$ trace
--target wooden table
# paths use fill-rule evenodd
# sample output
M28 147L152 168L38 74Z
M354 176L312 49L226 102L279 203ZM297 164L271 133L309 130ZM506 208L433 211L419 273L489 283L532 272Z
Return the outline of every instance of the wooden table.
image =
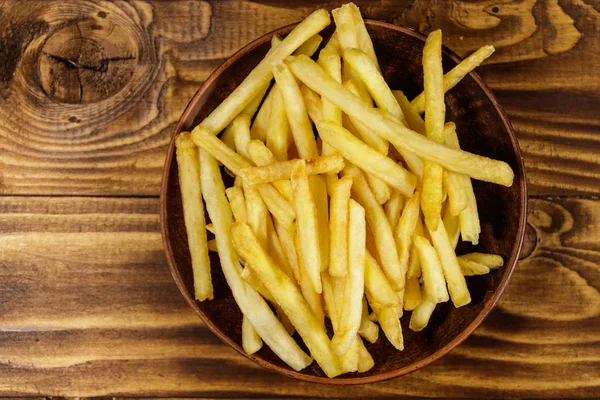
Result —
M224 398L304 396L396 398L400 396L472 397L600 397L600 124L600 4L597 0L357 1L366 16L412 27L423 32L442 27L445 44L463 56L487 42L496 45L497 53L479 72L495 92L512 121L525 156L531 198L527 236L521 260L498 307L465 343L438 362L401 379L347 389L299 382L264 371L220 342L189 309L173 282L164 258L159 229L159 188L166 147L177 119L195 90L222 61L247 42L274 28L300 20L315 8L332 5L324 1L82 1L7 0L0 3L0 361L0 396L190 396Z

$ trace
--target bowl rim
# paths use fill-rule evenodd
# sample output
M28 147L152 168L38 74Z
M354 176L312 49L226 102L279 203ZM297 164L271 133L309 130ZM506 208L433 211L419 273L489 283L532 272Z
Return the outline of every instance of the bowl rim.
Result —
M353 385L379 382L402 376L415 371L441 358L466 340L488 315L495 306L504 292L518 261L525 235L528 209L528 193L524 162L515 132L505 112L491 90L479 75L474 70L469 74L490 100L501 119L508 133L517 161L517 170L515 174L519 179L521 190L520 209L521 213L515 245L503 276L494 294L481 311L467 327L448 343L427 357L402 368L370 376L347 378L331 378L308 375L298 371L285 369L255 356L245 353L241 346L232 340L213 324L197 305L195 300L188 292L176 266L168 228L167 213L168 181L174 152L175 138L182 130L185 121L189 119L194 108L208 89L224 70L249 52L271 39L272 35L285 35L299 23L294 23L276 29L261 36L238 50L210 74L188 103L173 132L168 148L164 166L160 192L160 223L162 240L168 265L176 285L188 304L214 334L220 339L248 359L271 371L307 382L337 385ZM366 26L376 26L394 30L421 40L425 42L427 36L411 28L371 19L365 19ZM458 64L462 59L454 52L442 44L442 52Z

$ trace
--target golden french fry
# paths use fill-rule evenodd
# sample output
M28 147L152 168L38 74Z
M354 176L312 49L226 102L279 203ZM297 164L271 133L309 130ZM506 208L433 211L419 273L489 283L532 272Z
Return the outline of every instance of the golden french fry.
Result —
M421 266L417 250L416 250L415 246L411 246L411 250L408 269L407 274L407 278L419 278L421 275ZM419 218L414 232L415 235L424 236L423 225L421 218Z
M462 274L465 276L469 276L482 275L486 274L490 272L489 268L483 264L466 259L459 257L457 258Z
M394 189L391 194L390 198L384 205L384 210L393 231L395 231L399 221L403 206L404 198L400 192Z
M213 299L213 287L211 278L210 261L208 253L206 226L200 181L198 150L194 144L188 132L183 132L176 138L176 153L184 214L184 218L191 258L194 284L194 294L196 299L200 301Z
M327 315L331 321L334 332L337 332L339 328L338 325L339 317L337 303L336 305L332 281L328 271L322 271L321 278L323 290L323 299L325 303L325 310Z
M226 194L235 220L242 222L247 222L247 214L246 201L242 189L239 187L234 186L226 189Z
M385 182L376 176L366 172L365 176L370 187L375 197L379 204L383 205L390 199L392 190Z
M350 194L353 180L351 176L344 176L335 183L331 190L329 235L330 239L329 270L329 275L337 277L342 277L347 275L348 255L348 215Z
M257 240L249 226L245 224L235 222L231 229L231 234L235 248L257 274L290 319L312 354L328 377L338 376L342 371L339 359L333 351L324 328L317 319L304 298L288 276L279 269Z
M241 276L242 278L247 284L250 287L258 293L265 299L274 304L275 300L269 291L260 280L256 274L249 268L247 267L243 269Z
M460 234L459 220L458 216L453 216L448 207L446 207L443 218L442 220L447 231L448 236L453 248L456 249L459 240Z
M223 132L220 137L221 140L230 148L234 150L235 150L234 130L232 124L229 124Z
M375 323L369 319L368 309L367 305L366 298L363 297L363 304L362 309L361 324L358 332L360 336L371 343L375 343L377 341L379 333L379 326Z
M460 233L464 241L471 241L474 245L478 244L481 229L477 207L477 203L470 178L464 175L460 175L460 179L462 184L462 188L467 200L467 206L459 214ZM444 132L445 143L449 148L460 149L458 138L456 131L456 126L452 123L447 123Z
M256 167L249 167L240 171L240 175L247 182L252 185L290 179L292 171L298 159L294 159L267 165ZM319 157L312 159L305 160L307 176L329 173L336 173L342 170L344 166L344 160L342 156L338 155L332 155Z
M338 82L342 82L341 67L341 59L337 48L332 44L328 43L323 50L319 53L318 63L330 76ZM342 113L340 109L326 99L322 99L322 117L342 125Z
M355 372L358 370L359 354L358 341L361 338L356 334L352 340L351 344L349 347L347 352L340 356L340 361L341 361L344 372Z
M263 344L262 340L248 319L244 315L242 322L242 346L244 350L247 354L253 354L262 348Z
M355 201L350 198L349 205L348 242L348 274L346 279L344 300L340 306L339 315L339 333L336 333L332 341L332 344L337 354L342 355L346 353L355 339L357 335L361 322L362 312L362 299L364 295L365 279L366 228L365 212L364 208Z
M295 328L291 321L280 306L276 305L275 307L277 315L278 318L288 333L292 336L295 331Z
M448 197L448 207L452 214L456 216L467 207L467 199L462 182L462 178L464 176L448 170L444 170L443 177L443 185Z
M429 230L434 247L440 258L444 275L448 288L452 302L456 307L460 307L470 303L471 297L464 277L460 269L456 256L445 227L441 221L436 231Z
M400 304L400 300L381 268L373 256L367 250L365 261L364 280L366 292L369 294L369 298L376 302L383 307L392 306L397 306Z
M400 271L403 275L407 273L409 264L409 259L412 242L412 238L418 223L420 216L419 206L420 204L420 192L416 192L408 201L399 219L394 236L397 249L401 269Z
M368 32L361 14L358 7L353 3L349 3L348 5L352 13L358 45L358 48L368 55L369 59L376 67L379 72L380 69L371 38Z
M399 90L393 90L392 92L402 110L408 124L411 129L421 134L425 135L425 123L419 114L405 95Z
M416 177L389 158L374 150L341 126L328 121L322 121L318 126L319 132L323 140L328 143L342 154L347 159L362 169L374 175L391 186L397 189L407 196L412 195L416 182Z
M235 250L231 241L230 230L233 221L233 217L227 202L224 186L218 164L212 156L204 150L200 150L200 177L208 214L214 226L221 267L234 298L243 314L249 319L252 325L267 345L285 362L296 370L301 370L311 363L312 359L304 353L288 333L273 313L268 305L262 297L242 280L241 275L242 270Z
M290 227L296 218L294 208L290 202L271 184L266 183L255 185L255 186L268 209L271 214L286 227Z
M293 281L295 281L295 276L293 270L289 264L288 259L286 255L278 235L275 229L274 224L270 216L267 219L267 248L268 252L272 257L275 262L286 275Z
M490 269L496 269L502 267L504 264L503 258L501 256L494 254L481 253L477 252L466 254L458 257L461 259L467 260L482 264L486 266Z
M207 245L208 251L213 252L218 252L218 249L216 245L216 240L214 239L207 241Z
M330 17L327 11L321 9L315 11L293 29L278 46L257 65L244 80L227 98L212 111L210 115L201 122L200 126L207 129L211 134L215 135L221 131L245 108L273 76L272 66L289 56L306 41L330 24Z
M344 123L343 125L358 137L359 137L372 148L384 155L388 155L389 143L384 139L375 133L369 126L362 123L355 118L347 117L348 122ZM353 81L349 80L343 83L343 85L348 91L360 99L359 91Z
M243 157L247 160L251 160L246 150L247 143L251 140L250 135L250 125L251 119L250 115L246 114L241 114L235 118L231 125L234 133L234 141L237 152Z
M247 146L247 151L253 163L259 167L278 163L274 155L265 145L265 144L257 140L251 140ZM272 182L276 189L284 196L286 200L291 201L293 197L292 192L291 185L288 180L279 180ZM250 184L255 184L250 180L246 179L244 180ZM265 182L256 182L260 184Z
M414 331L420 331L424 329L427 325L432 314L436 307L436 303L426 300L424 300L417 308L413 310L409 324L409 328Z
M268 222L267 221L269 216L267 208L261 197L255 187L245 184L244 187L244 196L246 201L247 223L250 225L262 246L266 247L268 240L267 232L268 228L267 226Z
M298 160L292 171L291 176L292 187L294 192L294 205L297 217L297 228L299 240L299 257L300 265L305 267L309 279L314 289L318 293L322 293L322 288L320 278L321 268L322 262L320 249L318 241L318 234L319 230L318 226L316 206L311 192L306 168L306 164L304 160Z
M299 55L303 54L309 57L312 57L319 47L323 40L322 36L316 34L304 42L294 53L294 55Z
M466 58L443 77L443 85L444 93L450 90L468 74L478 66L494 52L494 47L490 45L485 45ZM420 115L425 111L425 105L426 101L425 97L425 93L422 93L410 102Z
M365 105L360 99L353 95L321 69L315 62L304 56L299 56L286 61L297 78L312 89L339 107L347 114L368 125L380 136L391 142L395 147L409 150L418 156L438 163L449 170L467 175L473 178L506 186L511 186L514 178L514 173L508 164L502 161L494 160L460 150L452 149L437 143L391 120L385 118L377 111Z
M271 90L266 96L256 115L253 122L251 126L251 138L255 140L265 141L270 120L270 116L272 105L274 101L275 92Z
M322 301L322 296L316 292L310 279L307 273L306 267L305 267L301 258L299 258L299 271L300 279L299 284L302 295L307 302L311 310L321 325L324 326L325 310ZM298 241L298 235L295 241L296 243L297 253L301 250Z
M358 360L357 371L360 373L365 372L371 369L374 365L374 361L371 355L366 348L364 344L360 338L357 338L358 348Z
M369 302L375 313L378 321L386 337L393 346L400 351L404 350L402 328L400 324L400 317L398 307L394 306L380 307L375 305L371 302Z
M449 300L449 296L447 290L442 268L438 255L433 247L426 238L416 235L413 238L413 243L417 250L421 267L423 282L424 301L428 301L436 303L444 302Z
M277 63L273 69L273 73L281 94L291 130L296 147L301 158L308 159L318 156L317 146L312 127L300 89L296 80L285 63Z
M197 146L207 151L213 157L219 161L234 174L238 176L242 169L251 167L252 165L243 157L230 148L218 138L213 135L207 130L203 128L196 128L192 133L192 138Z
M294 232L291 232L280 223L276 219L274 222L276 232L278 236L289 265L295 278L296 282L300 283L300 269L298 260L298 256L296 251L295 240L295 224L292 228Z
M418 278L409 278L406 282L404 294L404 310L411 311L421 304L422 300L421 287L420 287Z
M443 177L444 169L437 163L425 159L422 185L421 200L421 208L424 216L425 224L431 229L437 229L441 219L441 215L443 199Z
M310 119L314 122L322 120L322 102L320 96L306 85L302 85L300 88L300 91L305 104L306 110L308 114Z
M404 277L401 272L397 251L389 251L395 248L395 243L392 231L384 211L380 204L376 200L361 171L354 165L345 166L344 175L353 175L353 180L352 191L361 205L365 208L368 222L372 232L377 250L377 254L382 264L382 266L392 285L393 289L398 291L403 289L404 285Z
M315 203L317 213L318 235L319 249L321 253L321 271L327 270L329 263L329 249L330 245L329 230L329 213L327 187L325 177L317 175L313 175L308 177L311 193Z
M277 85L274 85L271 90L273 93L273 100L271 105L271 109L269 117L269 123L266 132L266 145L269 150L271 150L274 156L277 161L283 161L287 160L288 156L287 154L289 145L288 141L289 135L289 126L281 94Z

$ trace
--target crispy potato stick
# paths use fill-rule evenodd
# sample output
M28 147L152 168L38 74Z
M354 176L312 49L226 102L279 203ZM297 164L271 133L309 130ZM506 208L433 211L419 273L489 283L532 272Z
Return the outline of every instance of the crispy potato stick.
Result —
M370 173L366 173L366 178L369 185L375 196L375 197L379 204L383 205L390 199L392 190L385 182L376 176Z
M233 150L235 150L235 143L234 134L235 132L232 124L229 124L223 132L220 137L220 138L227 146Z
M294 53L294 55L301 55L303 54L309 56L307 57L312 57L319 47L323 40L322 36L317 34L311 37L298 48Z
M491 269L496 269L502 267L504 264L503 258L499 255L483 253L475 252L459 256L459 258L479 263L484 265Z
M218 249L216 245L216 240L214 239L207 241L207 245L208 251L213 252L218 252Z
M409 325L409 328L414 331L420 331L424 329L427 325L436 306L436 303L426 300L424 300L412 313Z
M269 79L265 84L261 86L258 93L244 109L242 113L250 115L252 117L255 115L261 104L269 87L271 83ZM271 40L271 47L267 54L271 54L276 47L281 43L283 39L279 35L274 35Z
M323 176L313 175L308 177L311 193L315 203L317 214L319 249L321 253L321 271L327 270L329 265L329 249L330 245L329 230L329 213L327 187L326 181Z
M363 173L355 166L351 165L344 168L344 175L353 175L353 182L352 191L361 205L365 208L368 222L372 232L380 261L385 272L391 282L393 289L397 291L402 290L404 286L404 277L401 273L400 263L398 257L397 251L389 251L395 248L394 236L384 211L380 204L376 200L365 179Z
M329 268L329 275L337 277L342 277L347 275L348 263L348 222L349 202L353 180L351 176L345 176L336 182L332 188L330 204L330 210L329 233L330 241Z
M235 220L237 221L247 223L247 214L246 201L242 189L238 187L234 186L226 189L226 194Z
M278 268L270 257L261 246L248 225L235 222L230 230L234 245L238 252L258 274L261 280L270 291L291 321L309 349L327 376L332 377L339 375L342 371L339 359L332 350L331 345L324 328L319 322L311 310L309 306L289 277Z
M280 223L276 219L274 222L275 228L289 265L295 278L296 282L300 283L300 273L298 261L298 257L296 251L294 239L295 233L295 224L292 228L294 232L291 232L287 229Z
M271 109L269 119L269 124L266 133L266 145L269 150L271 150L277 161L283 161L287 160L287 154L289 145L288 141L289 135L289 126L283 103L282 97L277 85L274 85L271 90L273 93L273 101L271 105Z
M370 59L368 55L359 49L353 48L348 48L343 51L343 57L345 62L350 65L364 83L377 106L393 115L394 117L405 121L403 113L398 103L388 85L376 66Z
M290 179L292 171L298 159L295 159L257 167L249 167L240 171L240 175L244 180L250 184L258 184ZM329 173L336 173L342 170L344 166L344 160L342 156L338 155L329 155L306 160L306 171L308 176Z
M425 135L425 122L405 95L399 90L393 90L392 92L398 103L401 108L404 115L410 128L415 131L421 134Z
M286 227L291 226L296 217L294 209L292 205L275 187L270 184L260 184L255 186L268 209L271 214Z
M238 176L242 169L251 167L252 165L243 157L228 147L219 139L203 128L197 128L192 132L192 137L197 146L207 151L212 156L219 161L234 174Z
M444 170L443 177L443 186L448 197L448 207L451 213L456 216L467 207L467 198L464 189L462 177L466 177L448 170Z
M204 119L200 125L214 135L223 130L253 99L273 76L272 66L283 60L310 38L330 24L330 18L327 11L321 9L314 12L294 28L277 47L258 64L235 90L218 106L214 109L208 117Z
M257 275L249 268L247 267L243 269L241 276L244 281L254 290L258 293L265 299L272 303L276 302L275 301L272 295L259 279Z
M347 352L339 357L342 364L342 367L345 372L356 372L358 369L359 355L359 351L358 344L357 340L361 340L359 336L355 335Z
M371 355L366 348L364 344L360 338L357 338L358 348L358 362L357 371L361 373L370 370L374 365L374 361Z
M490 45L485 45L466 58L443 77L443 85L444 93L450 90L464 78L468 74L478 66L494 52L494 47ZM426 101L425 97L425 93L422 93L416 97L411 102L413 106L419 114L423 113L425 110L425 105Z
M309 116L310 120L314 121L318 121L322 119L322 102L320 96L306 85L302 85L300 88L300 91L305 104L306 110Z
M367 250L365 261L365 267L364 276L365 288L371 299L383 307L392 306L397 306L400 304L400 300L393 289L390 283L377 262L373 256Z
M368 309L367 305L366 298L363 297L363 304L362 309L361 324L358 332L360 336L371 343L375 343L377 341L379 333L379 326L375 323L369 319Z
M325 304L325 310L327 315L331 321L334 332L338 332L339 326L338 328L339 316L337 306L335 302L335 297L332 283L328 271L322 271L321 278L323 290L323 297Z
M292 186L294 193L294 202L297 218L297 229L299 240L299 257L300 265L305 267L307 275L314 289L318 293L322 293L322 288L320 278L322 259L318 239L319 230L318 226L316 206L311 192L306 168L306 164L304 160L298 160L292 171L291 178Z
M304 101L297 82L286 64L282 63L277 63L273 69L274 76L279 88L281 94L293 137L295 143L301 158L307 159L316 157L318 154L316 143L311 123L309 119Z
M422 301L421 287L420 287L418 278L409 278L406 282L404 294L404 309L408 311L414 310Z
M324 320L325 314L320 294L315 291L303 265L300 259L299 268L300 279L299 284L301 292L304 298L308 304L311 310L321 325L324 326Z
M236 252L231 241L230 230L233 218L226 199L224 186L216 160L205 151L200 150L200 177L208 214L214 226L221 266L227 282L235 300L243 314L249 319L252 325L267 345L285 362L296 370L301 370L311 363L312 359L304 353L277 319L264 299L241 279L241 269Z
M462 187L467 199L467 206L459 214L459 220L461 236L464 241L469 241L475 245L477 245L479 241L479 236L481 229L477 207L476 197L473 191L471 180L468 176L461 175ZM454 123L448 126L448 129L444 129L444 137L446 145L451 148L460 149L460 147Z
M400 192L394 189L391 194L390 199L384 205L384 210L393 231L395 231L399 221L403 206L404 198Z
M244 187L244 196L246 201L247 219L247 223L250 225L262 246L267 247L267 222L269 215L267 208L261 197L255 187L245 184Z
M480 156L460 150L452 149L437 143L391 120L384 118L374 109L368 107L357 97L353 95L321 69L315 62L304 56L299 56L287 61L290 68L296 77L312 89L339 107L346 113L364 124L368 124L377 134L389 141L396 147L408 150L425 159L440 163L444 168L467 175L473 178L506 186L511 186L514 178L514 173L507 163Z
M388 142L373 131L369 126L362 123L355 118L348 117L358 136L371 147L383 155L388 155L389 146ZM345 82L343 86L354 95L360 98L359 92L354 82L349 80Z
M444 169L437 163L425 159L422 185L421 200L421 208L424 216L425 224L431 229L437 229L438 226L441 219L441 211L443 200L443 177Z
M471 297L464 277L461 271L453 248L448 237L444 224L440 223L436 231L429 230L434 247L440 258L443 272L445 277L452 302L456 307L460 307L470 303Z
M443 221L444 225L446 228L448 236L453 248L456 249L459 240L460 234L459 222L459 218L451 213L447 205L444 212Z
M386 337L395 348L401 351L404 350L402 328L400 324L400 317L398 307L394 306L381 307L377 306L370 302L370 304L374 311L377 317L377 319Z
M176 142L176 153L184 214L184 218L192 264L195 298L200 301L213 299L213 288L210 269L210 260L208 254L208 250L206 227L198 161L198 151L187 131L178 135Z
M295 276L291 267L288 262L288 260L280 240L275 229L274 224L270 216L269 216L267 220L267 236L268 234L267 246L268 252L272 257L275 262L280 268L291 280L295 282Z
M231 123L234 134L234 141L237 152L247 160L251 160L246 150L246 146L250 140L250 125L251 119L250 115L246 114L241 114Z
M271 90L267 95L261 105L252 124L251 129L251 138L264 142L266 138L270 117L271 110L275 93Z
M416 192L408 201L401 215L394 234L400 264L401 272L403 275L407 273L409 264L409 259L413 235L417 226L420 217L419 206L420 192Z
M344 300L340 307L339 334L337 332L332 340L332 344L337 354L342 355L346 353L356 338L361 323L362 309L362 299L364 295L365 281L366 226L365 213L365 209L355 201L350 198L349 205L348 242L348 275L346 279L346 284Z
M464 276L468 276L483 275L489 273L490 269L486 266L482 264L466 259L458 257L457 259L462 273Z
M420 277L421 275L421 266L418 254L416 250L415 246L411 246L411 251L408 270L407 273L407 278ZM419 216L417 223L414 233L415 235L424 236L425 234L423 228L423 223L421 218Z
M349 3L348 5L352 13L358 45L358 48L367 54L370 60L376 67L379 72L380 69L371 38L368 32L361 14L358 7L353 3Z
M441 264L437 253L427 239L421 236L415 235L413 238L413 242L417 250L420 261L423 283L424 301L428 301L436 303L445 302L449 300L449 296L446 286L446 282L444 278Z
M414 190L416 183L416 177L389 158L374 150L341 126L329 121L323 121L318 124L319 132L323 140L328 143L337 150L347 159L363 170L374 175L407 196L411 196Z
M265 144L257 140L251 140L247 146L247 150L253 163L258 166L264 166L274 164L277 162L273 154L265 145ZM290 202L293 198L291 186L289 180L281 180L272 182L279 192ZM245 179L247 183L254 184L250 181ZM264 183L263 181L258 183Z
M262 348L263 344L262 340L248 319L244 315L242 322L242 346L244 350L247 354L253 354Z

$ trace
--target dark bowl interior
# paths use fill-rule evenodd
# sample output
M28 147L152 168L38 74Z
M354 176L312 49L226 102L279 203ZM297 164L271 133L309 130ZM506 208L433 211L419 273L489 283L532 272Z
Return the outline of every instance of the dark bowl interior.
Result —
M167 258L174 278L187 302L217 336L250 359L269 369L297 378L314 382L348 384L375 382L409 373L439 358L459 344L475 329L494 306L505 287L517 261L524 234L527 209L527 197L523 163L517 141L511 126L490 90L476 73L471 73L446 95L447 119L456 123L461 145L465 150L508 162L515 173L515 183L508 188L474 180L482 228L480 245L475 247L461 242L459 252L479 251L500 254L506 261L504 267L487 275L466 278L473 300L468 306L457 309L450 302L438 305L427 328L417 334L408 329L409 312L402 318L405 346L403 353L396 351L381 332L375 345L364 342L375 360L375 367L363 374L353 373L329 380L315 363L301 372L294 371L276 357L266 346L254 355L246 356L241 347L241 314L224 279L216 253L211 253L215 300L200 303L194 300L191 265L181 203L177 166L174 156L174 139L170 143L165 166L161 194L161 226ZM375 21L366 21L386 80L393 89L401 89L410 99L421 92L423 81L421 59L425 36L413 30ZM193 97L178 124L173 136L183 130L190 130L211 112L243 79L267 52L273 34L286 35L294 26L287 26L260 38L240 50L216 70ZM459 56L444 47L443 62L444 70L448 71L460 61ZM334 28L330 27L324 31L324 37L330 35Z

